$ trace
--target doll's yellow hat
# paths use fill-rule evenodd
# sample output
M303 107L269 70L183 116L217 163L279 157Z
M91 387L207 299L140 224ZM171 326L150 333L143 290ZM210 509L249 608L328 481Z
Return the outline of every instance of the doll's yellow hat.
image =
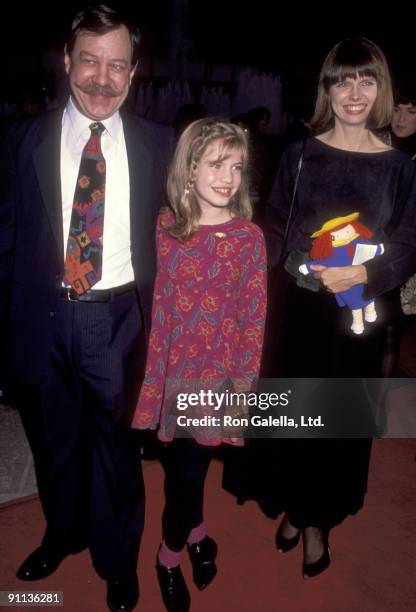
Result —
M348 215L342 217L338 217L330 220L324 223L322 227L311 235L312 238L315 238L334 229L340 225L355 220L359 217L360 212L355 212Z

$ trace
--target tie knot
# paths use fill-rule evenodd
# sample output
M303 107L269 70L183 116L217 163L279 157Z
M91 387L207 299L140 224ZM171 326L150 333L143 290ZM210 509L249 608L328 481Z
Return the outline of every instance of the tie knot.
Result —
M100 122L94 122L89 125L89 126L92 135L96 135L100 136L103 132L105 130L105 126Z

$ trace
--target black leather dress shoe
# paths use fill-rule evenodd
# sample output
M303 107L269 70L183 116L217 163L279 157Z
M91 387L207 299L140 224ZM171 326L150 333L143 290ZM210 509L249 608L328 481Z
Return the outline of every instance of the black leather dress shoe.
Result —
M112 612L131 612L135 607L139 598L139 586L137 576L133 576L128 578L109 580L107 582L107 605Z
M60 553L51 550L45 546L40 546L32 552L20 567L16 575L21 580L27 581L40 580L52 574L56 570L67 555L66 553Z
M217 554L217 546L215 541L211 538L207 536L204 539L197 543L188 546L188 551L192 565L194 582L198 589L201 590L205 589L213 580L217 572L217 568L215 563L215 559Z
M157 574L163 601L168 612L188 612L190 608L190 595L179 565L175 567L170 568L160 565L157 560L156 566Z

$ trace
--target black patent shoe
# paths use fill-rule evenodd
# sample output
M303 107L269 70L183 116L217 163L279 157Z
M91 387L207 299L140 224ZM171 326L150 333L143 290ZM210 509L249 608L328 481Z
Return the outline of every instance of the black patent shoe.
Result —
M179 565L172 568L169 568L161 565L157 559L156 567L158 579L163 601L168 612L188 612L190 608L190 595Z
M109 609L113 612L131 612L135 607L139 598L139 588L137 576L132 576L128 578L109 580L107 582L107 604Z
M330 563L330 550L328 542L328 532L323 532L323 542L324 550L322 555L317 561L310 563L303 562L302 568L303 578L305 579L312 578L317 576L323 572L329 567Z
M45 546L40 546L30 554L20 567L16 575L19 580L29 581L40 580L54 573L61 563L68 554L54 551Z
M202 540L194 544L188 546L188 550L193 570L193 579L195 584L199 590L203 590L212 582L217 572L217 568L215 563L215 559L217 554L217 543L211 538L207 536Z
M286 517L284 517L280 524L275 536L275 541L278 552L284 553L288 552L296 547L299 542L301 533L300 529L295 536L291 538L287 538L283 536L283 528L284 522Z

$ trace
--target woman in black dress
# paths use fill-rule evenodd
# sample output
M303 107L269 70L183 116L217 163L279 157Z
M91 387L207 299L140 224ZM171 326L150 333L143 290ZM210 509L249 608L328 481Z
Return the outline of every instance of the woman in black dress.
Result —
M276 264L295 250L310 253L313 234L330 219L347 217L359 211L359 221L374 233L374 243L384 243L385 253L363 264L332 267L316 266L314 276L321 282L318 293L300 286L295 277L287 275L277 347L270 375L277 377L310 378L358 378L383 376L383 354L389 317L386 295L407 279L415 270L416 200L415 167L403 153L393 149L377 137L377 131L389 125L393 106L390 76L384 55L374 43L362 38L353 38L341 42L330 51L321 70L316 107L310 126L316 136L292 145L282 157L277 178L270 197L265 230L271 263ZM362 507L366 490L371 440L364 438L295 439L271 440L273 461L259 470L268 475L261 482L257 465L256 496L270 514L285 513L276 535L277 548L282 552L292 550L303 536L303 574L306 579L320 573L329 566L328 532L331 528ZM351 327L351 312L337 305L334 294L364 284L364 298L376 301L377 320L370 316L363 333L355 333ZM284 239L299 160L303 149L303 159L286 241ZM340 409L336 402L322 410Z

